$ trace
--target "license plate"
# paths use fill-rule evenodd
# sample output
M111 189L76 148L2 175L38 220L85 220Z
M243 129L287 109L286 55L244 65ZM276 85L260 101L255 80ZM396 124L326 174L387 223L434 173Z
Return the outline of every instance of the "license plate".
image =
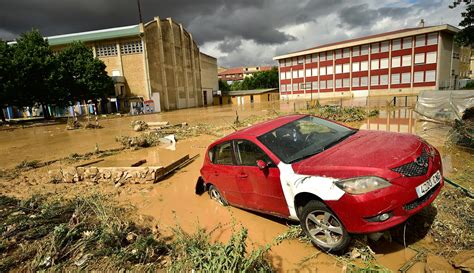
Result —
M430 177L430 179L429 179L420 185L416 187L416 190L418 197L422 197L424 195L430 190L438 184L440 183L441 179L441 174L439 170L437 172Z

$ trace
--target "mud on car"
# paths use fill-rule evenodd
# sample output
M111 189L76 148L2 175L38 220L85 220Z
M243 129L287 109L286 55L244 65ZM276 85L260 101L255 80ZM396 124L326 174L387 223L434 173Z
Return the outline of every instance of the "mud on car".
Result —
M337 252L344 250L350 242L351 234L373 233L383 231L402 223L428 205L435 199L444 183L440 155L434 147L415 135L354 129L328 120L309 115L289 115L255 125L233 133L212 143L207 150L196 189L197 193L207 191L212 199L223 205L229 205L299 221L305 233L316 246L326 251Z

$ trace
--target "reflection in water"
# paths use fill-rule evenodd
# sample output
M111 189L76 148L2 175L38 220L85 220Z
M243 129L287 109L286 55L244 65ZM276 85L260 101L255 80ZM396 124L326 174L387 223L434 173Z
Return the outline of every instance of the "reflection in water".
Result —
M367 119L360 129L374 130L381 131L393 132L406 133L414 133L416 125L416 120L414 117L413 110L408 108L402 108L392 111L381 111L378 117L372 117Z

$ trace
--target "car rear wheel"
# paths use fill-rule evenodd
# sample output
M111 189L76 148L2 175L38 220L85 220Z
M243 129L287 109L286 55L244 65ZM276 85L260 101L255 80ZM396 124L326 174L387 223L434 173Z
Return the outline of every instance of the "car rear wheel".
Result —
M300 219L300 221L302 228L306 234L311 240L313 244L325 251L335 253L343 251L347 247L350 242L350 236L339 219L326 205L319 201L311 200L303 207Z
M228 203L217 188L214 185L210 185L209 190L208 190L210 198L216 201L223 206L227 206L228 204Z

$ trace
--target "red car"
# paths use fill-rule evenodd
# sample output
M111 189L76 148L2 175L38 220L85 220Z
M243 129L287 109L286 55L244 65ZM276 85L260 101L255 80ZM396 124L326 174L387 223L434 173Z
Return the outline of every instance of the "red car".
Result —
M255 125L233 133L211 144L207 151L196 190L200 188L209 192L211 198L223 205L230 205L300 221L303 230L315 245L326 251L338 252L344 250L350 241L350 234L379 232L400 224L429 204L435 199L444 183L440 155L436 149L417 136L406 134L353 129L337 123L310 115L289 115Z

